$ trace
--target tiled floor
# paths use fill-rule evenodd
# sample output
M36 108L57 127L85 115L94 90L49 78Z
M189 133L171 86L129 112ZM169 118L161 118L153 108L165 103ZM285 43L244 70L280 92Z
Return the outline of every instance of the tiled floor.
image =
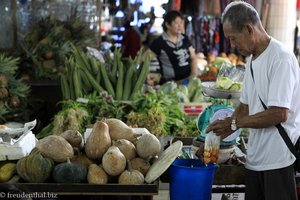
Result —
M153 200L169 200L170 199L169 196L169 190L159 190L159 194L154 196L153 195Z
M170 199L169 194L169 183L162 183L160 180L159 187L159 191L158 195L153 196L153 200L168 200Z
M159 191L158 195L153 196L153 200L169 200L170 198L169 190L159 190Z
M232 200L244 200L244 194L240 194L236 193L232 194L232 193L227 194L215 193L211 195L211 200L221 200L225 199ZM170 200L169 191L170 190L159 190L159 194L155 196L153 196L153 200Z
M212 193L211 200L221 200L225 199L232 200L244 200L244 193ZM169 185L168 183L164 183L160 182L159 185L159 191L158 195L154 195L153 197L153 200L170 200Z

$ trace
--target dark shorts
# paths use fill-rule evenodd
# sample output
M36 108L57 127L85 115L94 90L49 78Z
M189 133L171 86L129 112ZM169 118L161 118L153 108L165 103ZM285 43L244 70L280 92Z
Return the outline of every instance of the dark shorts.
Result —
M298 200L297 196L295 178L295 174L293 164L291 166L279 169L263 171L254 171L246 169L245 183L246 187L245 194L245 200Z

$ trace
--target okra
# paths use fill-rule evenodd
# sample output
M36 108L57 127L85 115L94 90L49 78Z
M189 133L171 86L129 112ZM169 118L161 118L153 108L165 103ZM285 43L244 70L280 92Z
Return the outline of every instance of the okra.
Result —
M98 63L98 67L101 73L103 79L104 85L107 91L111 96L112 94L113 99L115 96L115 92L113 88L111 83L107 74L107 72L104 65L100 62Z
M123 86L124 80L123 82L124 77L124 73L123 64L121 61L118 66L118 77L117 81L116 94L116 100L121 100L122 98Z

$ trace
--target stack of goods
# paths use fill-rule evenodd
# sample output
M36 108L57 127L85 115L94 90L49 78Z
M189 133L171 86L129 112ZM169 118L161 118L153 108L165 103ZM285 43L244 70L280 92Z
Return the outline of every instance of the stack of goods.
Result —
M219 71L222 65L236 66L237 65L243 65L245 64L241 58L240 58L235 54L231 53L227 55L224 53L222 53L218 56L216 56L212 53L210 53L207 57L207 64L204 71L202 73L200 77L201 80L204 81L216 81Z

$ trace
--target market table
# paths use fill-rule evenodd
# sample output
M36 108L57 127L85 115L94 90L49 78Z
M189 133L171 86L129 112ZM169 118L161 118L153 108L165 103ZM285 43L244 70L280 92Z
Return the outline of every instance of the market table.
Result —
M0 195L19 194L19 195L24 194L28 194L36 195L33 197L46 197L42 195L48 195L46 199L61 199L72 196L76 196L75 199L79 199L81 195L85 199L94 197L96 199L131 199L149 200L153 199L153 195L158 195L159 185L159 181L157 180L150 184L134 185L108 184L99 185L83 183L72 184L66 183L30 183L14 182L19 178L12 178L15 179L5 183L0 183Z

